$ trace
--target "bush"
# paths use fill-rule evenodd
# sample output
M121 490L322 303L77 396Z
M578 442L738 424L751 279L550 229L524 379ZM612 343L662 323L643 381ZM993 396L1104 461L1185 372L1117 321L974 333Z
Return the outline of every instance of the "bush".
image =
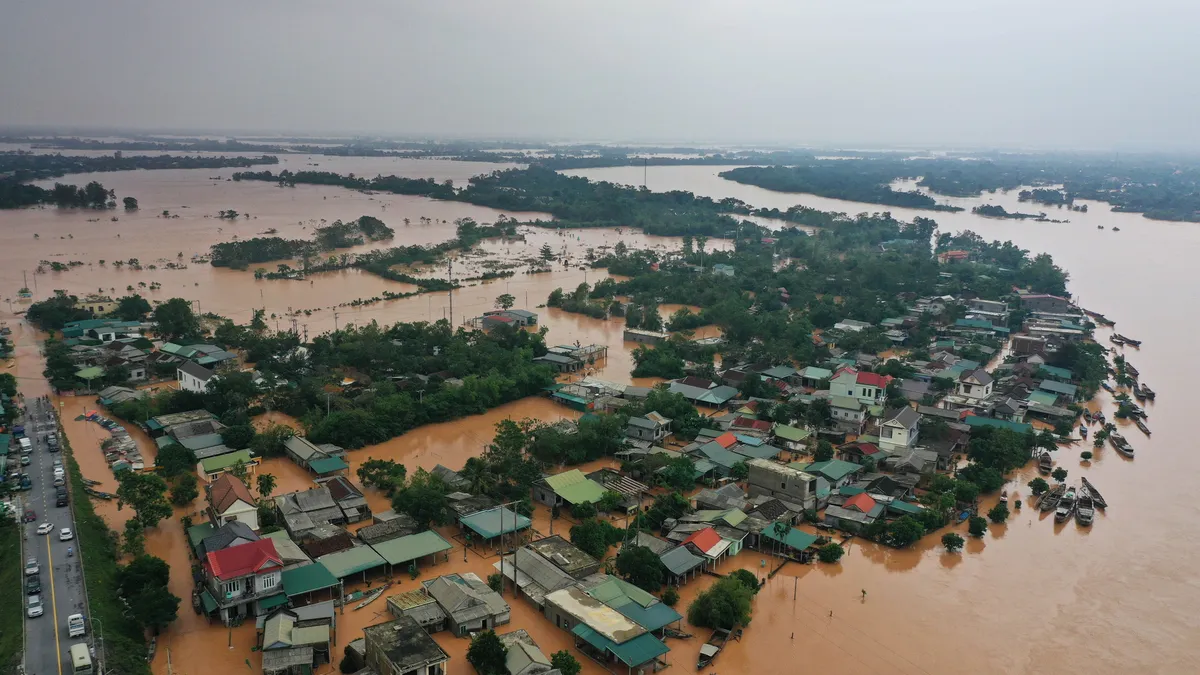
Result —
M694 626L729 629L749 623L753 593L743 582L731 577L721 578L707 590L700 593L688 608L687 617L690 624Z
M757 577L750 571L743 569L738 569L728 575L728 577L736 580L743 585L751 590L756 595L760 587Z
M508 675L506 664L506 657L507 649L500 639L492 629L477 634L472 640L467 653L467 659L480 675Z
M1009 510L1006 504L1002 503L997 503L988 513L988 517L992 523L998 524L1002 524L1006 521L1010 514Z
M487 576L487 580L488 586L494 591L498 593L503 593L504 576L499 573L495 573Z
M968 530L970 535L976 537L981 537L987 532L987 522L983 517L977 516L972 516L968 522Z
M1090 461L1093 457L1093 453L1090 451L1083 451L1080 456L1083 461Z
M818 556L822 563L837 563L844 554L844 550L842 546L834 541L820 548L818 552Z
M954 532L948 532L942 536L941 543L947 551L952 553L961 550L964 545L965 541L960 535Z
M673 586L669 586L662 596L662 602L670 607L674 607L680 598L677 589Z
M1035 496L1039 496L1045 493L1049 488L1048 483L1043 479L1039 477L1036 477L1029 482L1028 485Z

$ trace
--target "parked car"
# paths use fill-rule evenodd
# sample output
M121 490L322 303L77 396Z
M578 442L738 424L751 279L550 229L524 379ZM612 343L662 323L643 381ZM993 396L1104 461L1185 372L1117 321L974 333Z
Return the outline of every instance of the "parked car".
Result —
M73 531L69 528L61 528L59 536L60 541L69 541L73 539Z
M82 614L72 614L67 618L68 634L71 638L84 636L86 632L85 620Z
M53 531L54 527L51 523L45 522L38 526L36 532L40 535L47 535Z
M27 466L31 464L31 457L28 455L22 455L19 463L23 466Z
M26 509L23 515L23 522L27 523L31 523L36 521L37 517L35 511L31 509Z
M25 576L36 575L40 573L40 567L36 558L29 558L26 563L25 570Z
M27 595L39 594L41 591L41 583L39 575L33 575L26 577L25 587Z
M28 596L27 605L27 617L32 618L42 616L43 612L43 608L40 595L33 595Z

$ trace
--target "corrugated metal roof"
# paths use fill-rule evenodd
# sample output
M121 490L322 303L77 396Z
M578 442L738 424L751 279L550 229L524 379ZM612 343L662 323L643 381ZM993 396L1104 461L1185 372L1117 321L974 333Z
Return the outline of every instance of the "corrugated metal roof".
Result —
M557 495L572 504L593 503L601 499L605 491L599 483L587 477L576 468L556 475L546 476L544 480Z
M460 523L485 539L490 539L505 534L529 528L531 524L530 519L505 507L499 507L475 513L460 519Z
M436 532L430 530L378 543L371 546L382 558L392 565L401 564L443 551L451 549L452 545L443 538Z
M773 527L768 527L761 532L764 537L773 541L780 542L796 550L804 550L810 546L818 540L817 536L789 526L786 534L781 538L776 534Z
M316 562L322 565L335 577L339 579L384 565L386 561L373 548L364 545L319 557Z
M650 633L644 633L621 644L615 643L594 630L586 624L580 623L575 626L571 633L587 642L598 650L610 653L615 656L629 667L636 667L651 661L668 652L669 648L660 640Z
M312 564L282 571L282 581L285 594L290 597L328 588L338 586L338 580L323 564Z
M317 459L310 461L309 468L317 474L323 474L348 469L348 465L343 459L336 457L328 457L330 458Z

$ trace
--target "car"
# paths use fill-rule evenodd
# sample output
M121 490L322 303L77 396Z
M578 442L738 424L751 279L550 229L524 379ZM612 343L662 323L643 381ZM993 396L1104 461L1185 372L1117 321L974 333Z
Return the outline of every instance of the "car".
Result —
M60 541L69 541L73 539L73 531L69 528L63 528L60 530L59 537Z
M62 477L56 477L53 481L53 485L56 487L60 487L65 486L65 479Z
M37 530L37 534L42 535L47 535L53 531L54 527L51 523L45 522L38 526Z
M27 466L31 464L31 457L28 455L23 455L20 459L20 464L23 466Z
M40 595L29 595L27 602L27 618L33 618L38 617L43 615L43 607Z
M57 469L63 467L61 458L55 458L53 461L53 467Z
M29 558L26 563L25 570L25 576L36 575L40 573L40 567L36 558Z
M23 522L27 523L31 523L36 521L36 512L31 509L26 509L23 515Z
M39 575L32 575L27 577L25 586L27 595L39 594L41 591L41 583Z

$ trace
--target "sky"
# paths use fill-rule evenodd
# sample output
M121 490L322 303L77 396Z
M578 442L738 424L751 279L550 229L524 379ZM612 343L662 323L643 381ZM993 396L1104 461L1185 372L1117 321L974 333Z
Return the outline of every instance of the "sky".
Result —
M1117 150L1198 150L1200 140L1200 40L1194 39L1200 3L1178 0L603 0L310 1L306 0L107 0L103 2L3 0L0 38L0 128L17 126L391 135L415 138L469 138L627 142L796 145L869 149L889 147Z

